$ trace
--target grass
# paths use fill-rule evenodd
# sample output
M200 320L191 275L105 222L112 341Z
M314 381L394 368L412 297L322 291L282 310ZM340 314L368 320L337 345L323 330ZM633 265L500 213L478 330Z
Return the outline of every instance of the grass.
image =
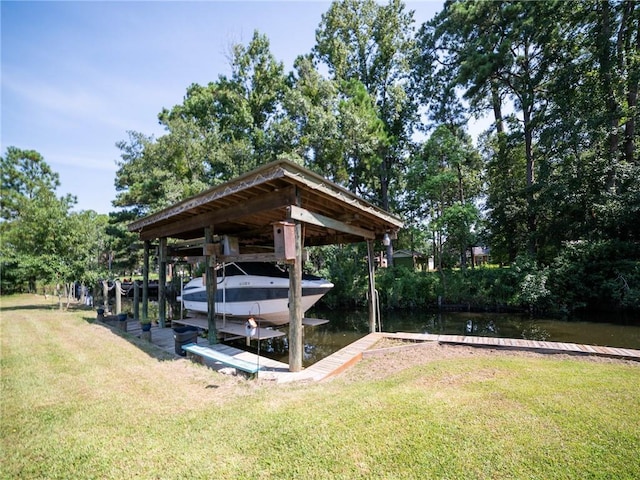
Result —
M500 355L442 359L419 364L394 374L370 378L371 362L392 361L394 356L366 360L333 381L316 384L277 385L222 375L182 359L176 360L93 322L94 310L58 311L54 300L31 296L0 297L2 394L1 449L1 478L267 478L282 479L421 478L640 479L640 365L561 358Z

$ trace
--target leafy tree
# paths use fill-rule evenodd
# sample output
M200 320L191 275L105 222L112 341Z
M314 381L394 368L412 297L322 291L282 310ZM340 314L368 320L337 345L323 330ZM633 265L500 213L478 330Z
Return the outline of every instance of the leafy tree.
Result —
M29 160L25 164L23 151L10 147L2 163L13 175L15 192L26 192L14 197L19 208L15 208L11 217L0 224L2 231L2 245L3 291L19 291L26 286L32 292L39 283L42 287L54 286L60 292L73 281L93 281L99 270L97 245L99 239L103 236L104 216L100 216L91 211L75 212L70 211L77 201L70 195L57 198L54 189L57 184L57 175L37 152L28 151ZM14 172L26 172L30 174L22 177ZM6 281L7 272L10 283Z
M422 155L414 157L408 173L408 187L411 194L410 204L431 222L434 237L433 241L436 261L440 269L451 264L447 260L447 249L457 252L456 256L462 265L466 266L466 251L474 244L474 231L479 220L479 211L475 203L481 191L481 158L471 143L471 139L460 130L452 130L446 126L440 126L433 133L425 144Z
M97 251L102 252L105 257L101 259L103 264L108 264L110 276L127 275L131 276L136 269L142 264L143 250L143 246L135 232L129 232L127 228L127 224L136 219L135 214L125 211L123 212L112 212L105 221L104 230L106 234L100 242Z
M183 103L162 111L159 115L160 122L165 126L167 133L156 139L137 132L129 132L129 140L116 143L121 152L116 179L117 197L113 205L127 208L139 215L150 213L210 187L235 177L261 164L275 159L290 148L286 141L288 129L280 127L288 121L281 116L281 104L287 88L282 62L277 62L270 52L268 38L256 32L247 46L233 45L231 53L231 77L222 76L205 86L194 84L188 88Z
M290 87L284 96L283 105L287 116L292 123L295 131L294 140L290 142L294 158L299 159L309 168L321 173L334 182L345 185L349 182L350 174L345 161L339 128L338 107L340 100L340 86L337 81L325 79L317 70L310 55L298 57L294 63L294 71L290 73L288 81Z
M375 101L379 117L384 124L387 140L377 174L381 183L375 201L384 209L391 209L390 187L400 173L400 167L410 140L414 107L406 90L406 84L409 74L409 60L413 46L412 32L413 12L406 12L402 2L393 0L387 5L379 5L371 0L363 1L345 0L333 3L323 17L316 34L315 56L328 66L332 78L340 81L356 79L360 81Z
M35 198L40 191L54 191L60 184L58 173L53 172L40 154L33 150L23 150L10 146L4 156L0 157L1 192L0 205L1 219L6 220L11 220L19 217L26 204Z
M538 186L536 180L538 166L534 141L548 103L546 92L552 76L555 59L554 47L558 33L558 24L554 18L562 8L557 2L496 2L467 1L446 3L445 8L434 21L431 32L439 43L441 53L453 70L458 84L465 87L465 95L477 109L488 107L486 99L491 99L498 135L504 132L502 105L504 96L508 95L518 115L524 144L526 185L527 214L528 246L530 253L536 250L536 207ZM499 157L504 159L505 151L499 150Z
M296 71L289 76L291 85L284 103L286 113L295 125L297 139L295 143L294 150L306 166L319 172L328 178L341 184L364 197L372 198L379 187L379 182L376 176L380 162L380 150L385 147L387 140L383 122L379 119L374 101L361 82L355 78L348 81L328 80L323 78L315 68L311 57L298 57L295 64Z
M513 262L520 253L527 251L528 239L527 219L526 184L525 176L526 162L520 133L510 134L503 133L498 135L484 135L479 143L485 163L486 191L485 189L487 215L486 226L488 230L485 235L491 248L491 255L494 262L507 264Z
M541 152L547 159L547 183L553 184L546 208L565 228L550 225L545 235L546 239L555 238L555 243L574 240L607 238L631 240L640 238L637 222L631 220L637 217L640 197L637 189L640 164L635 153L638 137L635 126L638 120L637 93L640 71L638 63L639 51L640 10L636 2L572 2L565 16L565 28L558 46L564 53L555 73L550 94L551 102L540 139ZM554 232L562 233L559 237Z
M379 167L368 174L375 178L369 181L361 179L363 183L377 186L370 199L387 211L397 208L393 201L400 186L403 167L411 141L412 123L415 116L415 106L408 92L408 82L410 70L409 61L413 47L413 12L407 12L403 3L398 0L392 0L386 5L380 5L372 1L343 0L334 2L323 16L316 34L315 56L328 67L332 79L340 81L359 80L375 101L378 116L384 125L384 135L380 135ZM392 260L392 246L387 249L387 259Z

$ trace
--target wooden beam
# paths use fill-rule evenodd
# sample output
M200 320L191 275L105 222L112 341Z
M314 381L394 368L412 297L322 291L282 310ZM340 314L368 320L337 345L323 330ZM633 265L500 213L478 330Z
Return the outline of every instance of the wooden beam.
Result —
M300 222L295 222L294 232L295 240L295 259L293 264L289 268L289 345L289 372L298 372L302 370L303 350L303 334L302 319L303 315L302 304L302 226Z
M355 226L349 225L345 223L305 209L294 205L287 206L287 213L289 218L303 222L346 233L351 234L371 240L375 239L375 232Z
M150 258L149 260L151 244L149 240L144 240L143 267L143 275L142 298L142 313L141 320L145 323L148 319L148 296L149 288L148 290L149 278L149 270Z
M163 225L147 229L143 229L140 233L140 239L145 240L159 238L163 236L168 237L180 233L195 230L222 223L233 221L246 216L287 206L295 201L295 187L291 186L286 188L268 193L263 194L243 202L227 207L200 214Z
M230 255L220 255L216 258L220 261L225 262L274 262L279 261L275 253L246 253L248 254Z
M369 325L370 333L376 333L377 307L377 302L375 284L375 273L374 250L374 245L372 240L368 240L367 243L368 278L368 298L369 320Z
M166 285L167 249L167 240L165 236L159 239L159 245L158 249L159 253L159 274L158 297L158 318L160 328L165 328L166 322Z
M206 288L208 311L207 310L208 332L208 340L209 344L214 344L218 343L215 317L216 313L215 309L216 305L215 303L217 288L217 283L216 258L214 254L210 256L206 256ZM205 237L204 244L209 244L213 243L213 226L207 226L204 231Z

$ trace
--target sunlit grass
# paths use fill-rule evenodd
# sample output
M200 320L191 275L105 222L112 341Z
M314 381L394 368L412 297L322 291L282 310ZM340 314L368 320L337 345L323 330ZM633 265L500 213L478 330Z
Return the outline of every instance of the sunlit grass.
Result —
M640 478L640 365L548 357L484 356L433 361L372 381L355 380L351 372L328 383L283 386L226 376L191 363L142 348L143 344L92 322L96 312L91 310L62 313L41 298L21 296L1 298L2 438L2 478L416 478L603 478ZM354 369L367 369L374 359L357 364Z

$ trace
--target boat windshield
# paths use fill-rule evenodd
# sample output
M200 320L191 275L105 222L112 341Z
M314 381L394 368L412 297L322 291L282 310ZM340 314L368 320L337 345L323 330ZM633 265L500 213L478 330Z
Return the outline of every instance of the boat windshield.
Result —
M273 263L255 262L236 262L227 264L219 268L218 275L230 276L249 275L283 278L288 278L289 276L288 270L285 268ZM319 277L308 274L303 274L303 279L314 280L319 280Z

